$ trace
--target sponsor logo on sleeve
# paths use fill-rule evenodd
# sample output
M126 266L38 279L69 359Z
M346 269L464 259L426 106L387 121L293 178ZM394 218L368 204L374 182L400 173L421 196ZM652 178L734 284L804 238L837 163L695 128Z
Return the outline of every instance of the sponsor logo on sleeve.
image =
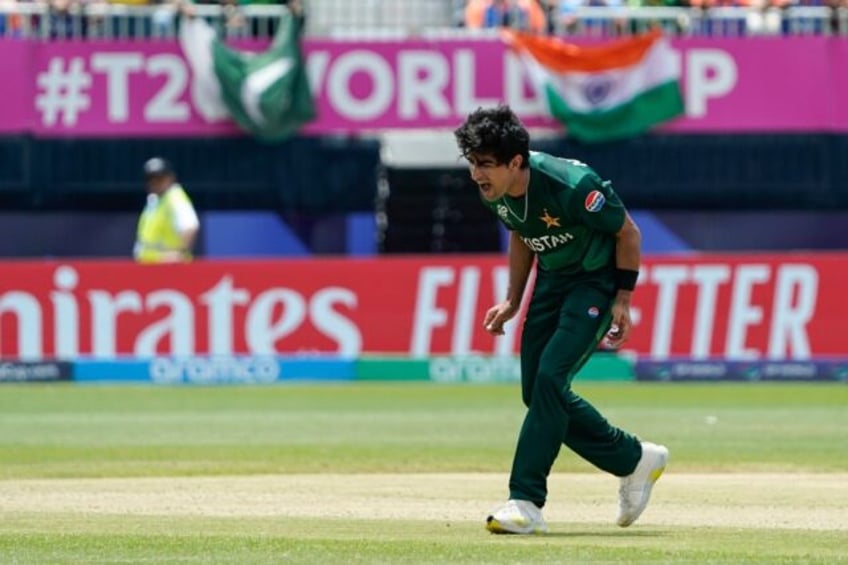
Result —
M605 203L605 197L600 191L596 190L589 193L586 198L584 203L586 210L593 213L600 211L603 207Z

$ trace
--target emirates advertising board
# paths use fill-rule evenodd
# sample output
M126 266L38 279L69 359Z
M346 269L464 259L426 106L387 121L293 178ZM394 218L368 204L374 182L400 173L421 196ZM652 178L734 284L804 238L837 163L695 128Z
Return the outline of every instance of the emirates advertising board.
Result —
M203 261L182 265L143 266L124 261L34 262L4 262L0 291L0 354L4 361L144 359L157 357L302 355L349 359L371 355L394 355L406 357L515 355L520 339L520 322L511 323L505 336L493 338L481 327L485 310L505 295L509 275L504 257L494 255L402 258L289 260L221 262ZM633 304L634 330L625 350L639 360L658 361L673 359L751 361L798 361L848 357L848 333L844 328L848 307L843 290L848 278L848 253L814 254L662 256L645 258Z

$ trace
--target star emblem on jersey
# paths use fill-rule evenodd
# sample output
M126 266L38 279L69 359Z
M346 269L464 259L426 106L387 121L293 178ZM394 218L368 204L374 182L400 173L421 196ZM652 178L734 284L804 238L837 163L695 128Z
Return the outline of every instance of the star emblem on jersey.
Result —
M585 200L584 205L586 210L590 212L596 212L600 211L603 207L605 203L605 198L603 194L598 190L594 190L588 194Z
M553 217L548 213L547 209L544 209L544 214L539 218L546 224L546 228L549 229L552 227L561 227L560 223L560 219L557 217Z

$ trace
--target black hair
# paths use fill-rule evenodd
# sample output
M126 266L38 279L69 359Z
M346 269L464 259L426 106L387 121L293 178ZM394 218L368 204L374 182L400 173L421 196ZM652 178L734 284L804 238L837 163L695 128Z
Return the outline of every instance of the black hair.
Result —
M503 104L492 108L479 108L469 115L463 124L453 132L463 157L468 158L474 155L492 155L496 160L498 164L506 164L516 155L522 155L522 163L521 168L529 167L529 134L519 119L508 105Z

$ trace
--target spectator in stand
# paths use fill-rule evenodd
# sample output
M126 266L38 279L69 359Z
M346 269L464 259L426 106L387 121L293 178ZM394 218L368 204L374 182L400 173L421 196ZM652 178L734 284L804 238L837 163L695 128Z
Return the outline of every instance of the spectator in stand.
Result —
M750 10L746 17L746 30L748 34L757 35L775 35L781 33L783 26L783 10L794 3L789 0L748 0L746 3Z
M107 22L110 17L110 6L115 2L104 0L84 0L83 7L87 24L86 37L91 38L101 38L107 36L108 31ZM130 33L135 35L135 29L133 28Z
M176 35L176 18L182 3L180 0L153 0L152 4L156 6L151 17L152 19L152 33L153 37L172 37Z
M249 32L247 19L242 8L237 0L220 0L220 4L223 12L224 22L224 33L226 37L243 37L247 36Z
M747 0L689 0L688 4L692 7L707 9L717 7L743 7L748 5Z
M558 14L558 21L559 27L563 34L572 34L577 33L598 36L613 36L628 35L629 18L624 13L613 11L625 7L625 0L560 0ZM578 10L583 7L600 8L609 8L609 15L602 17L582 18L578 17Z
M728 17L723 17L709 12L713 8L727 8L744 7L746 4L746 0L685 0L689 7L702 10L704 13L697 23L699 27L695 32L699 35L740 36L745 34L745 23L744 18L736 17L732 15Z
M546 20L544 11L536 0L470 0L466 8L465 17L466 28L475 29L505 27L542 34L546 32Z
M455 26L460 28L465 26L465 16L467 5L466 0L452 0L451 2L452 20Z
M545 33L548 35L554 35L556 32L557 14L559 7L559 0L537 0L545 16Z
M640 19L632 18L621 24L632 34L636 34L645 33L655 28L659 28L679 34L685 34L690 25L689 17L682 13L671 16L666 15L653 19ZM629 8L650 7L648 8L685 7L689 5L689 0L624 0L624 4Z
M66 39L86 37L86 22L80 15L81 10L80 3L76 0L49 0L47 14L48 34L51 39Z
M296 19L298 25L298 29L302 29L305 24L305 12L302 0L235 0L239 6L260 5L285 5ZM275 35L277 28L278 21L276 16L271 17L255 17L251 19L249 27L251 36L267 38Z
M19 37L22 33L23 24L21 15L16 11L17 0L0 0L0 37Z
M825 6L829 6L832 10L830 24L830 31L837 34L848 35L848 0L821 0ZM801 5L817 5L815 4L807 4L802 1ZM813 2L816 0L807 0Z
M145 6L155 4L155 2L151 0L104 0L105 5L106 4L124 6Z
M733 15L723 18L714 13L706 22L706 30L708 34L731 35L775 35L786 31L785 26L784 9L797 4L797 0L687 0L691 7L704 9L732 7L749 9L740 16Z
M579 21L577 13L578 9L586 4L586 0L560 0L557 13L557 24L561 34L568 35L572 34L578 29Z
M685 0L685 4L678 0L625 0L625 4L629 7L678 7L690 4L687 0Z
M305 25L306 15L302 0L282 0L281 4L286 5L296 19L298 24L298 29L302 32Z
M251 5L285 5L294 17L299 30L302 30L305 25L306 15L301 0L198 0L197 4L219 3L222 7L223 17L219 31L226 37L249 37L265 39L273 39L278 27L279 15L275 13L248 18L243 7ZM194 17L196 11L194 7L195 3L190 0L172 0L178 2L178 12L187 17Z

